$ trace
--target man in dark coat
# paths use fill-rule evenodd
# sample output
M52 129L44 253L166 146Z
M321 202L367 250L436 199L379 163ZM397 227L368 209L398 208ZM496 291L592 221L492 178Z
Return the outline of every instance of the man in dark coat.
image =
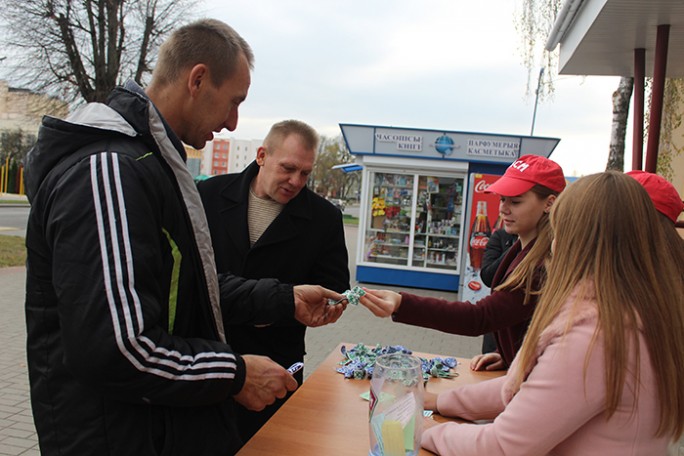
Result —
M312 170L319 139L315 131L304 122L289 120L274 124L257 153L256 160L240 173L217 176L199 183L198 187L203 201L211 233L218 271L231 273L248 279L275 278L285 283L300 284L315 284L340 292L349 288L348 254L346 249L341 212L330 203L307 188L306 183ZM305 352L305 326L294 320L272 325L246 324L226 314L224 320L229 341L238 352L267 355L284 367L303 360ZM257 414L239 406L238 412L241 437L247 441L285 401L277 401L274 405ZM300 383L303 379L301 370L295 377Z

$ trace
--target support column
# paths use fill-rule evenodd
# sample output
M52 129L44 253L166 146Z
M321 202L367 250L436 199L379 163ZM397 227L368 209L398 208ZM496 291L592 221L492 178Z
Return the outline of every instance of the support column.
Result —
M651 104L646 157L645 171L655 173L657 163L661 124L667 59L670 24L660 24L657 29L656 48L651 99Z
M644 121L644 102L645 80L645 49L641 48L639 49L634 49L634 103L633 120L632 161L632 170L641 170L643 163L643 143Z

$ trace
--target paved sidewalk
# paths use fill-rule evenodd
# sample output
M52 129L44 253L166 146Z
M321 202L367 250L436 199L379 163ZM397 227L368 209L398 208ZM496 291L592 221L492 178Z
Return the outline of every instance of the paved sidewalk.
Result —
M0 269L0 316L0 346L2 350L0 354L0 455L24 455L39 456L38 446L30 408L25 346L26 336L24 314L24 300L25 268L21 267Z

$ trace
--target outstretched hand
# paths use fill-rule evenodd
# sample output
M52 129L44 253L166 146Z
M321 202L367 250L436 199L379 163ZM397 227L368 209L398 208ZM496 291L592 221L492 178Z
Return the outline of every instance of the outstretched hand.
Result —
M363 288L366 293L364 296L360 297L359 302L370 310L375 315L379 317L389 317L396 312L401 303L402 297L399 293L388 290L376 290Z
M333 306L328 304L328 298L336 301L345 297L343 295L317 285L298 285L293 287L295 310L295 318L301 323L310 327L316 327L336 322L345 310L347 305L347 300Z
M243 359L245 363L246 372L244 384L240 392L234 396L235 400L249 410L258 411L262 410L268 405L272 404L276 398L281 398L285 397L288 391L294 391L298 386L297 382L291 374L284 368L267 357L254 355L243 355Z

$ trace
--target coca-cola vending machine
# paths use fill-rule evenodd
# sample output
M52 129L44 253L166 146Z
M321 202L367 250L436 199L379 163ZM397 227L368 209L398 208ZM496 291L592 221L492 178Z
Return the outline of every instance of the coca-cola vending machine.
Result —
M465 235L467 240L464 246L466 250L464 257L464 263L461 268L462 273L461 280L461 299L474 303L489 294L490 290L482 281L480 277L480 270L482 266L482 257L491 233L499 228L498 218L499 196L495 194L485 193L486 188L501 176L488 174L472 173L470 177L470 195L469 216L466 224L468 231ZM495 221L493 226L491 221Z

